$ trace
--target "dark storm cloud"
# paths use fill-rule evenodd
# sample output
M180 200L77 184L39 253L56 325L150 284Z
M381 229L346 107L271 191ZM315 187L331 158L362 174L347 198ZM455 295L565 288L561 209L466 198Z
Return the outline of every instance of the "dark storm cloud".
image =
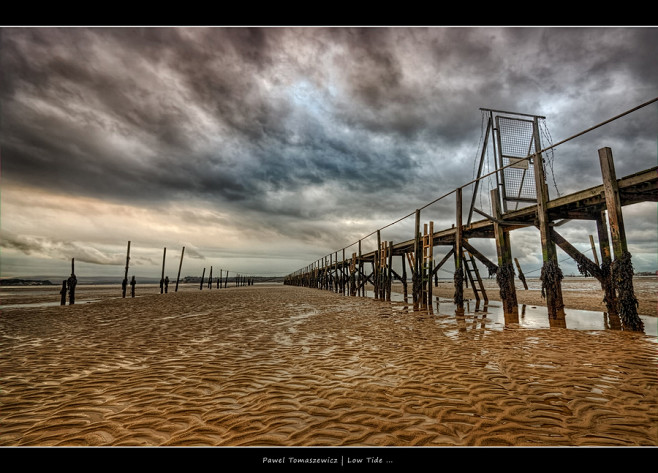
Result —
M656 95L658 33L652 28L35 28L3 28L1 48L3 177L6 182L121 202L205 200L222 209L244 211L289 236L292 220L347 216L390 215L391 220L471 179L481 129L480 107L544 114L556 140L562 138ZM582 188L584 182L598 182L595 141L570 144L576 155L563 160L558 150L555 164L564 188ZM630 137L641 160L634 162L619 161L620 175L647 161L653 138L647 139L647 124L629 120L605 136L614 143ZM311 188L319 190L312 207L300 197Z

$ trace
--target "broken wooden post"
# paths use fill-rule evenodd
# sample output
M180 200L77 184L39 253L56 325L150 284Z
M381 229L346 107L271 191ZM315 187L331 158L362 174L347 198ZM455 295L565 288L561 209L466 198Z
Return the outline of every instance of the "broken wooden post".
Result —
M164 290L164 280L165 264L166 252L166 248L165 246L163 253L162 270L160 284L160 293L163 294Z
M217 279L216 286L217 284L217 289L221 289L222 275L223 270L221 268L220 270L220 274L218 278Z
M519 279L521 280L525 290L528 290L528 286L525 278L524 273L523 273L517 258L515 256L514 261L515 263L517 268L518 274Z
M455 267L454 278L454 286L455 290L454 295L454 302L456 305L456 315L460 316L464 315L463 285L464 275L462 266L463 254L462 242L463 236L462 209L462 188L456 188L456 219L454 243L454 263Z
M179 264L179 268L178 270L176 284L175 288L175 292L177 292L179 283L180 276L182 265L185 248L183 245L182 249L181 256Z
M200 284L200 289L201 291L203 287L203 283L205 275L205 268L204 266L203 271Z
M69 304L72 305L75 303L75 290L77 283L77 278L75 274L74 263L74 258L72 258L71 263L71 276L67 280L67 285L69 292Z
M65 305L66 303L67 285L67 281L63 279L62 283L62 287L60 291L60 305Z
M496 278L504 311L505 319L508 323L518 323L518 305L514 281L514 270L512 262L512 257L510 237L509 232L506 232L504 227L498 223L502 220L502 212L500 206L500 197L498 189L493 189L490 194L491 198L492 212L495 219L493 223L498 259L498 267L496 271Z
M129 241L128 240L127 251L126 262L124 278L122 284L122 297L125 298L126 296L126 289L128 282L128 272L129 268L130 252L130 246L131 242Z
M565 315L561 286L563 275L558 264L556 248L550 234L550 222L547 211L548 193L545 176L543 158L540 152L540 141L538 123L538 118L534 117L534 134L535 154L533 160L533 166L535 178L535 184L537 199L537 214L541 240L543 265L541 270L542 296L546 298L549 318L563 320Z
M633 269L631 259L631 255L628 251L620 197L611 148L605 147L598 150L603 181L603 185L612 241L614 260L612 264L612 279L617 296L617 307L624 329L636 331L644 331L644 325L637 312L638 302L634 294L633 281Z
M210 266L209 276L208 283L208 289L212 289L212 266Z

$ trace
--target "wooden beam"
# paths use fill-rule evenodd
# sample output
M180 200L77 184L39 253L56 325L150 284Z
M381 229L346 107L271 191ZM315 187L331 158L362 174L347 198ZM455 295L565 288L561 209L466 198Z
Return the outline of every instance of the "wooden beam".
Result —
M593 262L582 253L574 247L563 237L553 229L551 231L551 237L561 249L577 262L579 270L583 270L590 274L602 282L603 275L598 265Z
M519 263L517 258L514 258L515 263L517 268L518 274L519 279L521 280L525 290L528 290L528 286L526 280Z

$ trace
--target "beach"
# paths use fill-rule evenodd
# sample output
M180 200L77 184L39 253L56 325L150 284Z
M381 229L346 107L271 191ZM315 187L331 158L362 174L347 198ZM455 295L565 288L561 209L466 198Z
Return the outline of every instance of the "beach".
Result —
M540 320L542 300L532 290L517 289L524 316L519 323L508 324L496 314L495 290L489 291L490 311L468 309L465 317L455 317L450 282L439 282L437 305L432 311L416 311L397 297L393 302L345 296L328 291L272 284L204 290L193 285L163 295L154 287L138 287L137 298L120 298L120 287L80 287L75 305L58 306L58 288L3 289L0 323L0 446L362 446L658 446L658 345L655 332L656 290L655 277L635 283L641 313L647 321L645 333L609 329L602 313L593 312L601 324L579 329L569 328L578 316L567 311L567 329L529 320ZM595 311L596 289L572 290L566 277L564 289L566 307Z

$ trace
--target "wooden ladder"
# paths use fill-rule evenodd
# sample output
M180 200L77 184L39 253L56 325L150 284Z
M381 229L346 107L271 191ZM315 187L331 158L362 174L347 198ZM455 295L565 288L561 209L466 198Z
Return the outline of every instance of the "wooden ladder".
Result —
M424 303L431 304L432 292L432 286L433 254L433 221L429 221L429 229L428 224L424 224L424 233L422 239L422 247L423 251L422 256L422 265L421 269L422 281L422 299Z
M463 251L463 262L467 276L473 290L476 301L476 305L478 305L480 300L480 294L486 305L488 302L488 298L478 269L474 259L471 253L467 251Z

